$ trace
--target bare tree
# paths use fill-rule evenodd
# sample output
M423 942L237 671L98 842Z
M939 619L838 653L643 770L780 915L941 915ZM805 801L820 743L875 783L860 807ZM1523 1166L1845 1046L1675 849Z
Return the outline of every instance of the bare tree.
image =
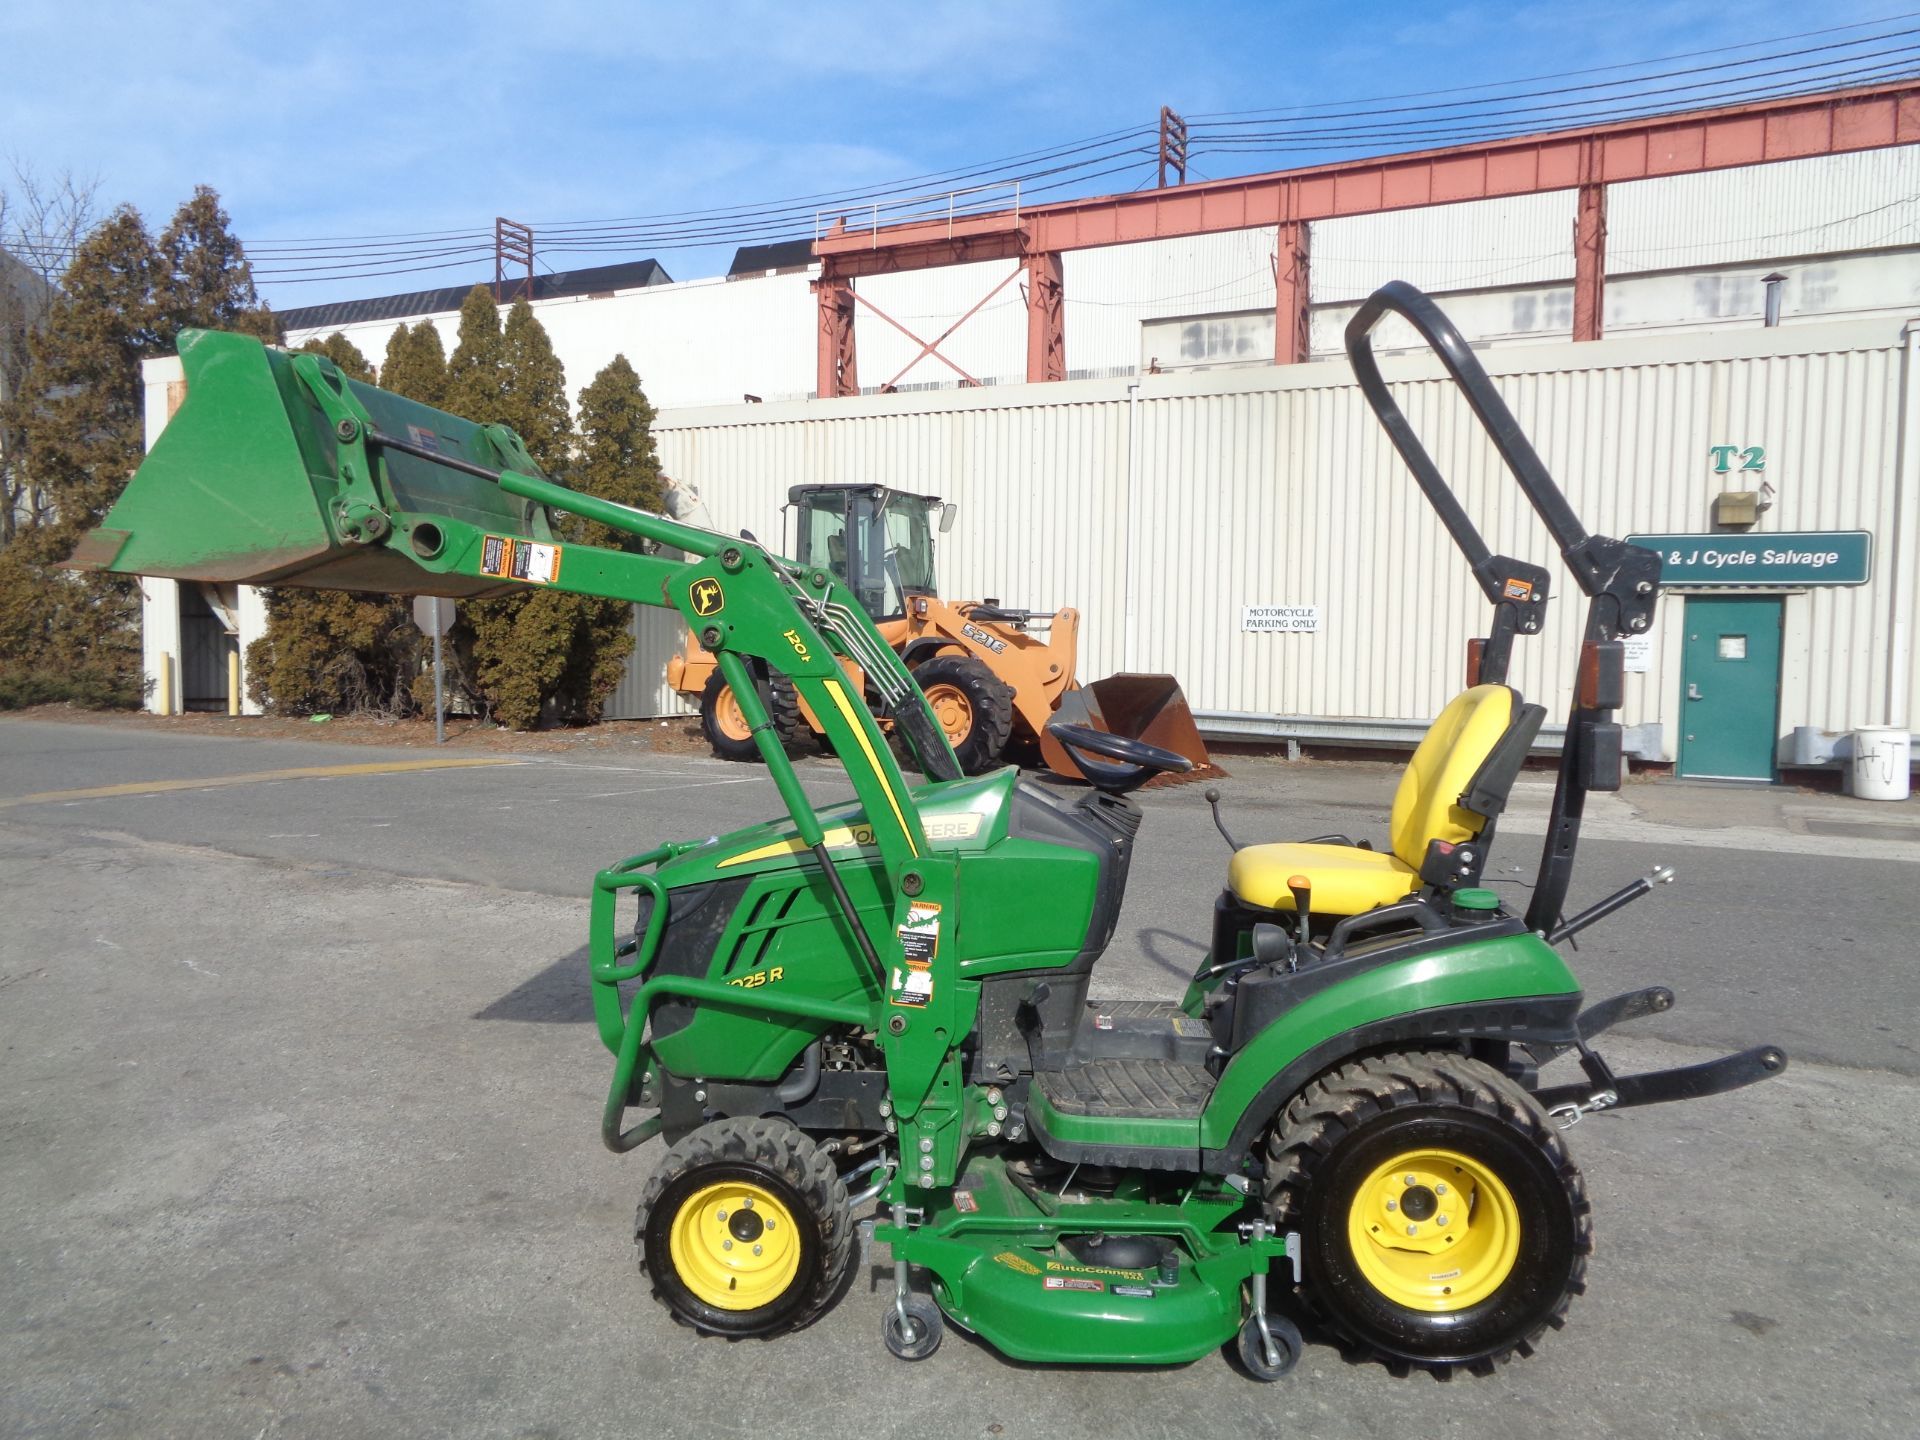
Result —
M69 170L44 178L28 163L12 157L6 164L12 178L0 177L0 547L11 542L19 526L39 520L46 501L27 473L21 439L23 388L29 363L29 338L42 322L58 294L58 282L83 239L97 224L97 178L79 177Z

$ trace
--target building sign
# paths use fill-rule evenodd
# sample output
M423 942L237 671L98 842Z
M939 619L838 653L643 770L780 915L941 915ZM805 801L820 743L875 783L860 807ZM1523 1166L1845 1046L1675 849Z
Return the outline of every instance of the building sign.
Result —
M1242 631L1254 633L1311 634L1318 632L1320 619L1320 607L1316 605L1298 606L1277 605L1243 606L1242 615Z
M1864 584L1870 577L1871 534L1864 531L1733 534L1697 534L1629 535L1626 542L1658 552L1663 558L1662 584L1677 586L1836 586Z

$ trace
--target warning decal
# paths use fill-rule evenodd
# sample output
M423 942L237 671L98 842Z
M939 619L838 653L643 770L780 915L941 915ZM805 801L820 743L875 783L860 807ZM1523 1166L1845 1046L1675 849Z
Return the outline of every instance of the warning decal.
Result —
M912 964L929 964L937 953L940 929L941 907L937 902L914 901L909 904L907 919L899 928L898 932L906 959Z
M1118 1296L1124 1296L1138 1298L1153 1298L1155 1291L1151 1286L1126 1284L1115 1284L1112 1288L1112 1293Z
M1516 578L1510 578L1505 581L1503 592L1505 598L1524 601L1530 599L1534 588L1531 582Z
M1066 1276L1050 1276L1043 1278L1043 1287L1047 1290L1104 1293L1106 1289L1106 1283L1096 1279Z
M558 580L562 554L562 546L488 535L484 537L480 569L482 574L538 584L551 584Z
M904 967L895 967L892 980L892 1001L895 1005L913 1007L924 1007L933 996L933 982L930 968L925 965L910 964Z

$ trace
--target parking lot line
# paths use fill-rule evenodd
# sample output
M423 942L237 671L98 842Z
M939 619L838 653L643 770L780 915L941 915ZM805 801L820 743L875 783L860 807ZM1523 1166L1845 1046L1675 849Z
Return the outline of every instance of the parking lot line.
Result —
M37 804L58 803L291 780L330 778L490 766L526 764L521 759L504 757L441 758L388 762L374 762L294 768L195 778L128 782L105 786L33 793L15 797L0 797L0 809Z

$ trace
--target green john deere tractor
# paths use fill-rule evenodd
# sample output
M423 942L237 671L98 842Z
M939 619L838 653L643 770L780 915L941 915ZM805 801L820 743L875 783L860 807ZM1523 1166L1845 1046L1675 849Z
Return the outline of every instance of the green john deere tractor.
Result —
M897 1284L880 1317L886 1346L906 1360L931 1355L949 1319L1023 1361L1177 1364L1229 1344L1254 1378L1278 1379L1300 1355L1295 1316L1398 1369L1481 1370L1531 1347L1581 1289L1592 1238L1591 1204L1561 1132L1586 1112L1720 1093L1781 1071L1786 1057L1771 1045L1674 1071L1617 1076L1592 1044L1610 1025L1672 1004L1659 987L1588 1005L1556 945L1666 878L1658 871L1569 919L1563 913L1586 794L1619 784L1622 637L1648 629L1660 583L1658 556L1584 531L1467 346L1430 299L1397 283L1371 296L1348 329L1348 351L1364 392L1493 606L1473 683L1443 711L1405 769L1381 849L1341 836L1233 847L1206 958L1178 999L1088 1003L1090 975L1113 936L1142 815L1126 792L1187 760L1133 739L1055 722L1093 784L1072 790L1001 771L966 779L909 674L835 577L738 540L572 492L539 476L512 433L434 411L345 378L325 360L214 332L183 336L188 397L106 524L82 545L75 564L192 579L457 595L541 585L677 608L726 674L789 812L785 818L715 838L667 843L605 869L591 887L591 987L601 1038L616 1057L601 1132L616 1152L665 1141L642 1191L635 1233L643 1269L674 1316L713 1335L770 1336L809 1323L835 1298L853 1261L856 1210L878 1200ZM1550 532L1588 603L1578 682L1532 902L1521 915L1479 883L1508 791L1544 716L1506 684L1512 641L1543 628L1549 572L1488 550L1381 380L1368 337L1387 312L1401 314L1432 344ZM760 663L786 673L827 731L858 798L817 811L804 793L750 680ZM687 551L689 563L568 543L559 511ZM863 669L930 778L909 786L840 657ZM1579 1072L1553 1083L1540 1070L1565 1055Z

